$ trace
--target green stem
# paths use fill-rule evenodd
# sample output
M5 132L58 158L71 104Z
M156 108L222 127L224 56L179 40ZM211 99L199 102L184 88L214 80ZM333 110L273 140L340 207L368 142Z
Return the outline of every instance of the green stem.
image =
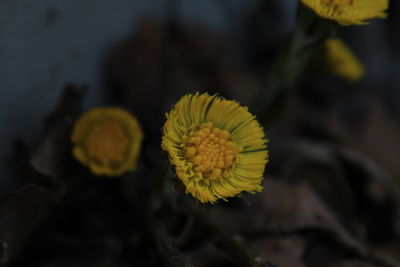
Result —
M324 20L316 16L313 12L302 5L299 5L297 23L296 27L291 35L287 44L283 49L277 59L273 68L267 77L261 91L259 107L261 107L259 112L260 118L263 122L269 122L281 112L286 95L293 89L295 84L299 79L314 53L323 41L335 34L338 25L330 21Z

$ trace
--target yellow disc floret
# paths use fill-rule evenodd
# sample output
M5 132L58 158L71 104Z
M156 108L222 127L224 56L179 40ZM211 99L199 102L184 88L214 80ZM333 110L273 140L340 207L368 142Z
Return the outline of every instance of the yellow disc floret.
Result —
M196 130L190 132L185 143L186 147L186 156L196 167L193 169L197 172L202 172L205 179L215 179L221 176L221 174L230 169L240 151L232 140L228 131L213 127L211 121L200 125Z
M125 133L121 125L111 121L106 121L94 126L92 130L89 134L86 141L85 145L87 149L87 155L100 163L104 165L116 163L122 161L125 155L129 142L128 136Z
M97 175L116 176L123 174L127 171L135 169L137 159L140 149L142 138L142 133L140 125L134 117L126 111L119 108L110 107L106 108L94 108L80 117L75 124L72 135L73 151L74 156L84 165L89 167L93 173Z

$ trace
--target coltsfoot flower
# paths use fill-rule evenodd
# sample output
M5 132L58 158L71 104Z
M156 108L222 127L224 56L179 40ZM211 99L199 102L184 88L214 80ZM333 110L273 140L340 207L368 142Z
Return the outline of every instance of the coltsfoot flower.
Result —
M388 7L389 0L301 0L302 3L310 8L318 15L325 18L337 21L340 25L359 25L366 24L365 20L376 18L384 18L388 15L385 12Z
M354 82L358 81L362 79L365 73L364 66L347 46L339 39L330 39L325 42L325 50L327 62L330 69L334 74L341 78L350 82Z
M118 176L128 171L135 169L137 160L140 150L143 137L141 127L136 118L126 111L122 109L114 107L102 107L98 108L94 108L82 115L76 122L74 126L71 139L73 144L73 154L76 159L89 168L95 175Z
M214 95L196 93L183 96L167 115L167 119L163 128L162 149L167 152L171 163L175 169L177 176L186 187L185 191L203 203L209 202L214 203L219 199L236 196L243 191L253 193L261 191L264 170L268 157L265 135L263 129L246 107L241 106L236 102L223 99Z

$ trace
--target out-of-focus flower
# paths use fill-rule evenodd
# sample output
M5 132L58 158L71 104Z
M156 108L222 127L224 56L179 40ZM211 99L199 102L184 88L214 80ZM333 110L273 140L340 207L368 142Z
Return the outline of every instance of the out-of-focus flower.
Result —
M102 107L98 108L94 108L82 115L75 123L71 139L73 144L73 154L76 159L89 168L95 175L118 176L130 170L134 170L140 150L143 137L141 127L136 118L126 111L122 109L114 107Z
M236 102L223 99L214 95L196 93L183 96L167 115L167 120L163 128L162 149L167 152L171 163L175 168L176 174L186 187L186 191L203 203L209 202L214 203L219 199L236 196L243 191L252 193L261 192L264 169L268 159L265 135L263 129L246 107L241 106Z
M388 15L385 12L388 7L389 0L301 0L302 3L310 8L316 12L321 17L337 21L340 25L359 25L366 24L365 20L376 18L384 18Z
M364 66L347 46L339 39L330 39L325 42L325 51L328 65L331 71L336 75L341 78L350 82L355 82L360 80L364 77L365 73Z

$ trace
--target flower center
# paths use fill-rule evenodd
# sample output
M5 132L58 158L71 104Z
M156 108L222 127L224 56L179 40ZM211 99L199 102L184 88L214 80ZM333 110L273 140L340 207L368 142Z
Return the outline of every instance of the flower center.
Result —
M352 5L354 1L355 0L321 0L322 3L326 5L331 6L335 8L336 7L344 6L348 5Z
M105 121L105 122L98 124L94 126L87 138L85 144L89 156L102 164L106 164L115 163L123 160L125 152L129 143L129 140L126 135L122 127L118 123L111 121Z
M186 157L196 166L194 171L203 172L203 177L211 179L216 179L226 170L232 166L240 149L238 149L236 145L232 140L228 131L213 127L211 122L209 122L201 125L194 130L190 131L187 139L185 143L186 145Z

